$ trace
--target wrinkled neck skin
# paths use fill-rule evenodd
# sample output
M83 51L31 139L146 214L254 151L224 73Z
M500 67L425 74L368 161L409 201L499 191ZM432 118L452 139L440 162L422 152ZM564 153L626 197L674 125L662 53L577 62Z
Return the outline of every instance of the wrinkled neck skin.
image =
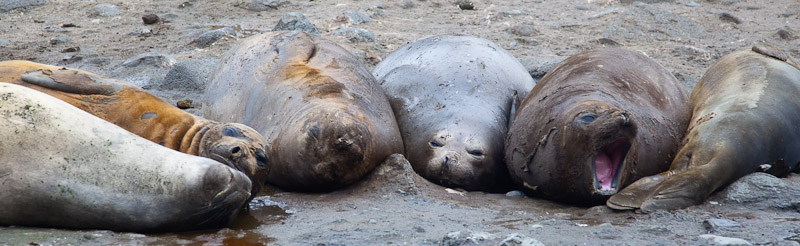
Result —
M491 127L485 127L485 123L479 121L463 120L456 122L445 122L429 129L437 129L425 134L408 134L407 137L420 136L407 142L411 145L406 146L407 154L410 162L416 171L429 180L444 186L469 190L482 190L491 192L504 191L510 184L503 158L503 134L492 131L502 131L506 129L495 129Z
M627 112L615 106L601 101L584 100L564 112L565 121L563 137L559 145L562 150L560 159L565 160L564 164L558 168L562 170L560 174L569 174L563 179L572 180L574 187L579 193L584 193L593 200L603 201L620 190L627 179L632 166L627 158L631 146L635 141L636 130L634 116Z
M207 146L209 147L208 138L204 138L209 129L212 124L217 123L204 119L198 118L195 122L186 132L186 133L181 140L179 145L177 149L181 152L193 155L204 156L200 154L206 152Z

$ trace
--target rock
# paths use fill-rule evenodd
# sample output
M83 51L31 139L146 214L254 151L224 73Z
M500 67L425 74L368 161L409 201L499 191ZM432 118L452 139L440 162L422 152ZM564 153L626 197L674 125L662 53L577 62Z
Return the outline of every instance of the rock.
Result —
M509 197L519 197L524 196L524 193L521 191L517 190L514 190L507 192L505 195Z
M367 15L361 12L352 10L347 12L347 16L349 20L349 23L353 25L358 25L363 23L367 23L373 20Z
M722 4L725 5L731 5L739 2L742 0L709 0L709 2Z
M203 91L206 85L209 81L219 61L218 59L210 59L208 60L191 60L179 62L172 67L157 87L158 88L164 90L186 90Z
M712 231L717 231L721 229L728 229L737 227L741 227L741 224L732 220L726 219L706 219L703 223L704 227L708 230L714 232Z
M601 38L599 39L593 41L593 42L603 46L613 47L617 47L622 45L612 39L606 38Z
M185 99L177 102L176 105L179 109L185 109L194 108L193 104L193 100L189 99Z
M520 61L525 67L532 77L537 80L543 77L546 73L548 71L554 67L559 63L565 59L565 57L532 57L521 60Z
M90 16L108 17L115 16L119 15L120 13L119 7L115 5L106 3L104 3L93 6L90 13Z
M59 35L51 37L50 40L50 44L54 44L53 45L61 43L65 43L71 40L71 38L65 34L59 34Z
M0 0L0 13L2 13L10 11L15 9L33 6L38 6L46 4L46 0Z
M271 30L274 31L288 30L293 31L300 31L316 35L320 34L317 29L302 13L296 12L290 12L283 15L276 26Z
M70 47L68 48L63 49L62 48L61 53L71 53L80 51L80 47Z
M638 2L651 4L652 3L670 2L674 2L674 0L622 0L619 2L624 3L629 3Z
M376 8L379 9L385 9L386 7L386 6L384 2L376 2L375 5Z
M0 39L0 47L7 47L11 45L11 43L7 40Z
M516 38L515 40L520 43L525 45L536 46L540 44L539 41L533 38Z
M780 39L789 40L793 40L797 38L798 37L794 34L794 30L793 30L788 26L784 26L778 30L776 34Z
M514 234L510 234L507 238L502 241L501 240L500 246L544 246L545 244L535 239L517 234L518 233L512 233Z
M781 15L788 18L789 17L795 14L790 10L787 10Z
M412 0L403 0L400 5L401 8L406 9L412 8L416 6L415 5Z
M221 39L228 37L236 37L236 32L233 28L229 27L224 27L218 29L212 30L201 34L193 41L198 47L205 48L210 46Z
M708 234L704 234L699 236L701 239L705 239L710 245L731 246L739 246L752 245L751 243L743 239L727 237L719 236Z
M157 15L153 14L147 14L143 16L142 17L143 23L147 25L154 24L158 22L159 21L159 17Z
M687 5L685 6L693 7L697 7L701 6L701 5L694 1L690 1L684 5Z
M605 31L602 37L618 40L636 40L640 42L654 40L691 40L692 38L705 35L705 29L690 18L670 12L655 5L639 3L635 3L623 13L615 18L613 21L609 21Z
M136 67L144 65L147 65L161 68L165 67L169 67L173 66L176 62L175 58L170 55L152 52L146 52L133 57L128 59L122 63L122 66L127 67Z
M539 32L532 25L526 24L518 24L506 29L511 33L520 36L528 37L531 36L537 35Z
M290 2L286 0L252 0L252 1L248 7L249 10L253 11L257 11L276 10L280 7L283 6L290 4Z
M509 11L505 11L501 12L502 14L511 16L514 15L527 15L527 13L523 10L507 10Z
M736 17L729 13L726 12L720 13L719 19L725 22L728 22L738 24L742 23L741 22L741 20L737 17Z
M419 190L417 186L417 180L424 180L416 174L407 159L402 154L393 154L376 167L362 182L359 182L354 190L361 190L363 189L372 190L378 193L398 193L402 195L417 195Z
M485 232L467 232L455 231L447 234L442 240L439 245L442 246L456 246L479 245L488 245L491 243L487 242L491 239L492 234Z
M784 181L772 175L760 172L756 172L743 177L736 181L720 192L711 197L715 200L719 200L724 203L742 204L753 210L761 210L770 208L777 209L797 209L800 204L800 188L787 185Z
M365 29L360 28L344 27L340 27L331 33L336 36L342 36L347 38L351 42L374 42L376 39L375 35L371 32Z
M586 11L591 9L588 6L584 5L577 5L574 7L578 10Z
M456 0L456 5L462 10L475 10L475 7L472 0Z

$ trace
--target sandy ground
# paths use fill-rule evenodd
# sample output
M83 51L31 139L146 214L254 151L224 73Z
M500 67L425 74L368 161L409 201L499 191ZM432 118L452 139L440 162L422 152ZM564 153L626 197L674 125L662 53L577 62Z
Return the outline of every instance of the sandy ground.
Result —
M472 34L495 42L521 60L535 78L559 61L582 50L604 46L620 46L645 53L671 71L689 91L710 65L725 54L750 47L757 40L767 40L784 49L796 58L800 57L800 2L795 0L631 1L507 0L474 0L474 10L462 10L450 0L373 1L369 0L311 1L259 1L280 4L275 10L251 11L251 1L84 1L60 0L0 13L0 60L21 59L83 69L133 82L172 102L189 98L199 108L206 77L213 69L220 56L240 39L273 29L283 15L289 12L301 12L315 25L322 36L335 41L358 56L371 68L391 52L414 40L437 34ZM534 198L475 192L461 194L448 192L442 187L430 184L413 174L402 158L397 157L390 160L363 182L343 190L326 194L300 194L272 189L251 203L251 212L242 215L231 228L207 232L149 235L103 231L79 231L10 227L0 227L0 244L85 245L127 244L330 245L466 245L470 243L520 245L534 245L539 242L549 245L701 245L715 242L732 243L712 236L736 238L757 245L800 245L800 200L784 200L800 183L798 175L774 181L783 193L754 202L741 202L722 192L701 205L678 211L647 214L613 212L602 206L589 208L567 206ZM340 27L362 28L374 33L375 41L361 41L333 34ZM209 44L206 32L229 26L232 32ZM147 14L157 14L161 21L145 26L141 17ZM102 3L114 4L119 10L96 11L95 6ZM350 10L371 17L369 22L359 23L358 13L348 17ZM158 54L147 59L130 59L146 52ZM189 81L170 73L197 78ZM4 4L23 1L0 1L0 7ZM188 111L197 114L201 111L195 108Z

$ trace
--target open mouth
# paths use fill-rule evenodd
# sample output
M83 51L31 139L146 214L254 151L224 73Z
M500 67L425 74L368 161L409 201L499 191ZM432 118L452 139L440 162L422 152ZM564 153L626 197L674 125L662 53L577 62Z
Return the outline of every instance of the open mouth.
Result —
M594 160L593 170L595 174L595 180L594 184L597 191L601 194L608 195L616 193L620 177L620 168L630 147L630 143L626 139L620 138L607 145L600 150L595 157Z

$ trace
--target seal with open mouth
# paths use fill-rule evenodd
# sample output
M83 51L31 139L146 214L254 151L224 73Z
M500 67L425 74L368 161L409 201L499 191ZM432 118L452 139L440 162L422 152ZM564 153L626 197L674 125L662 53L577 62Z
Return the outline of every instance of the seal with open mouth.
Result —
M570 203L591 204L602 203L621 188L639 178L666 170L688 124L689 106L686 92L672 74L652 60L640 53L618 48L587 50L568 58L546 74L523 101L509 130L506 142L505 156L511 177L529 192L551 199Z

